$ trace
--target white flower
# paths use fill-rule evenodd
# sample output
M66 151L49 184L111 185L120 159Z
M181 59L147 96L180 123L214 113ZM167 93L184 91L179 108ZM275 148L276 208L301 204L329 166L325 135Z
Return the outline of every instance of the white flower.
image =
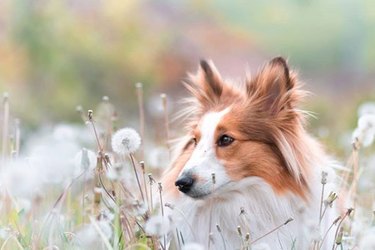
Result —
M180 248L183 250L203 250L205 249L202 245L197 243L191 242L192 243L188 243L182 246L184 247Z
M73 176L78 176L81 174L85 171L87 171L95 169L97 160L96 154L93 151L82 148L76 155L74 159L75 168L75 172L74 170L75 175Z
M259 244L252 245L251 248L253 250L271 250L270 246L268 244L264 243L257 243Z
M145 230L148 235L151 235L162 236L168 233L170 229L170 223L169 218L158 215L159 216L154 216L150 218L147 222L145 226Z
M127 154L136 152L139 148L141 143L141 139L139 135L134 129L130 128L125 128L118 130L112 137L112 148L116 153L121 154Z
M375 135L375 114L365 114L359 118L357 127L354 131L352 135L353 139L358 139L364 148L365 147L369 146L373 143Z

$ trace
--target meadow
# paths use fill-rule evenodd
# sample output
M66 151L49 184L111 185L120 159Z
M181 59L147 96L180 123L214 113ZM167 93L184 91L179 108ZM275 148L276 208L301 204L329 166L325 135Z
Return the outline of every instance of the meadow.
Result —
M163 188L159 181L161 172L167 167L170 159L170 119L168 111L168 101L166 94L161 94L159 100L164 115L160 117L164 125L161 132L164 136L164 142L151 142L144 136L147 129L145 121L143 85L139 83L134 86L134 92L138 101L139 128L132 128L119 124L116 109L107 96L103 97L96 110L86 110L78 106L75 114L83 119L81 125L59 124L46 128L42 127L23 141L21 125L22 120L12 119L10 98L5 92L2 104L2 147L0 177L0 249L180 249L185 250L206 248L192 242L184 242L184 238L174 228L174 218L167 216L166 210L173 209L173 204L163 204ZM320 218L311 221L311 227L305 229L304 233L315 235L310 249L319 249L329 230L335 231L335 242L332 242L332 249L375 249L375 218L374 203L375 153L373 145L375 133L375 103L367 102L358 108L358 124L352 133L349 145L351 149L346 161L336 170L340 177L334 180L322 172L322 192L320 208ZM271 249L264 243L259 243L247 233L238 228L239 238L242 242L242 249ZM341 213L333 222L328 231L320 230L319 225L327 209L339 209ZM335 193L324 193L324 186L330 181L336 181L338 189ZM216 225L215 232L221 233L220 225ZM275 233L279 227L264 235ZM292 218L283 224L293 223ZM153 146L145 148L146 143Z
M195 72L200 59L212 59L224 76L236 81L245 76L245 70L254 73L271 58L281 56L287 58L292 70L297 72L304 88L312 93L301 107L313 116L308 118L307 130L318 139L337 162L337 179L333 180L328 173L322 173L319 218L311 218L311 224L300 232L313 236L310 249L319 250L329 232L336 234L335 240L329 243L332 249L375 250L375 46L375 5L373 0L315 0L253 1L143 0L83 0L79 1L65 0L48 1L38 0L1 0L0 8L0 99L0 250L7 249L156 249L199 250L207 247L184 241L184 236L175 230L175 220L167 215L174 209L173 204L164 204L163 187L159 184L162 173L169 165L173 156L173 140L183 134L183 124L173 121L173 114L180 110L177 100L187 95L181 83L187 76L187 72ZM235 228L243 249L266 250L271 248L240 228ZM330 209L338 209L340 216L332 220L329 231L320 230L319 223ZM338 184L335 193L327 193L324 187L332 182ZM220 235L223 229L220 225L214 225L212 233ZM262 236L277 233L283 224ZM294 223L291 217L286 223Z

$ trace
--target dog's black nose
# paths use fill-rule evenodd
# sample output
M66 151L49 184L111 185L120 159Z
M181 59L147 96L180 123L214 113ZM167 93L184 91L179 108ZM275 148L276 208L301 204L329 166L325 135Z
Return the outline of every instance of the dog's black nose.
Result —
M181 176L175 183L175 184L181 192L185 193L189 192L194 183L194 179L192 177L188 176Z

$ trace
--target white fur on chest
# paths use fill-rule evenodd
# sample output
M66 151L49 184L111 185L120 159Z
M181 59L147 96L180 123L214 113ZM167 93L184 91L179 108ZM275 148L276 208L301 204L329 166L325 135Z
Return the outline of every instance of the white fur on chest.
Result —
M250 242L262 236L276 227L286 222L290 217L294 220L283 227L259 241L266 243L273 249L295 249L308 249L310 242L307 223L313 218L319 218L319 195L314 195L308 204L301 198L290 193L280 195L275 193L270 186L261 179L257 177L249 177L239 182L232 182L223 187L209 197L202 200L195 200L182 194L177 200L169 200L175 207L173 214L176 228L181 232L185 242L196 242L201 244L208 249L241 249L245 244L245 237L246 233L250 233ZM238 233L238 225L241 229L242 237ZM221 233L217 229L216 225L220 225ZM319 193L317 188L314 192Z

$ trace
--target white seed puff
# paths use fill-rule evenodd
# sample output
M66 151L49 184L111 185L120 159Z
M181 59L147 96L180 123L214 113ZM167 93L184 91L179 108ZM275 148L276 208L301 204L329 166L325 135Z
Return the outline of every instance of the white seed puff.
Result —
M134 129L130 128L125 128L118 130L112 137L112 147L113 151L119 154L131 154L136 152L139 148L141 144L141 140L140 136Z

